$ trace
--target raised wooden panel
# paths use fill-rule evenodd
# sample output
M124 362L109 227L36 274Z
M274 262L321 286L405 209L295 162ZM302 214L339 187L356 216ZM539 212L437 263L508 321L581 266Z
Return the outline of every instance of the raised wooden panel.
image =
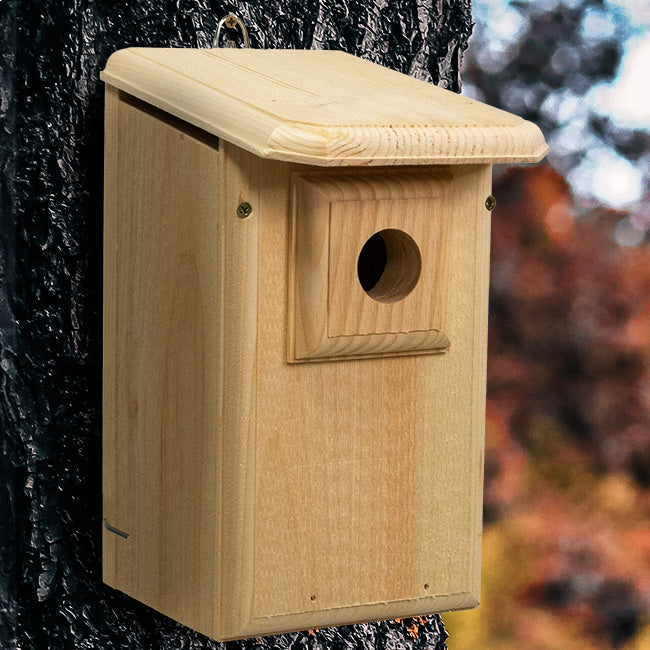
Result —
M320 173L295 176L294 183L293 235L294 246L291 256L292 299L289 315L290 341L289 360L293 362L382 355L396 355L444 352L450 345L444 330L447 306L451 290L449 260L449 228L456 212L465 209L466 203L451 205L448 198L451 173L443 171L420 173L380 175L354 170L347 173ZM385 296L372 296L363 288L359 275L360 253L371 236L387 231L409 240L414 248L412 257L405 253L396 263L397 270L387 282ZM399 289L401 279L413 268L417 269L415 285L405 297L391 294L391 288ZM391 248L380 282L390 274Z
M443 197L372 200L338 201L331 204L330 218L327 331L329 337L415 332L427 330L443 331L447 304L446 260L448 243L446 239L449 211ZM374 236L385 232L414 243L412 254L392 254L389 248L383 272L373 290L395 264L403 266L403 273L394 273L382 295L374 298L362 286L359 277L360 254L365 244ZM410 290L409 269L414 273L415 286ZM401 282L405 277L408 282L401 292ZM399 295L408 291L407 295L401 299ZM394 265L393 257L398 257Z

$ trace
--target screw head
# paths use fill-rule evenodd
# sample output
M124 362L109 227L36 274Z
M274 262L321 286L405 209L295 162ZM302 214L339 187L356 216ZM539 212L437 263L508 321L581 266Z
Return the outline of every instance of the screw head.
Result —
M244 219L250 216L253 210L251 204L247 202L241 202L237 208L237 215L240 219Z
M226 18L225 23L226 27L231 28L235 28L237 25L237 17L232 14L231 14Z
M491 195L486 198L485 202L485 206L488 211L492 211L495 208L496 204L496 200L494 196Z

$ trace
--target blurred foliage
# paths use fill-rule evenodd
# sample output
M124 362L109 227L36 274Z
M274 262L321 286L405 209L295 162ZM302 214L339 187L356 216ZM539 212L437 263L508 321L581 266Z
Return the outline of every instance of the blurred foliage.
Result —
M482 603L477 611L445 614L450 650L599 649L650 650L650 243L650 132L618 122L598 104L598 91L617 78L629 39L640 34L650 15L650 2L619 0L475 0L476 28L465 63L466 93L533 121L541 127L552 149L545 164L496 170L494 190L498 205L492 214L492 234L485 473ZM643 180L635 198L621 206L629 179Z
M621 214L599 207L575 220L568 185L550 166L542 166L511 169L494 184L498 203L493 215L485 475L485 517L482 604L478 611L445 615L450 649L595 648L650 649L650 480L650 270L648 246L619 247L612 238Z
M630 87L621 83L621 76L628 73L623 64L634 43L646 42L649 48L650 0L474 0L475 29L464 63L464 93L537 123L544 133L551 148L548 161L568 179L580 206L588 208L601 204L628 209L631 213L626 224L646 232L650 226L650 132L648 128L650 93L641 89L632 97ZM636 112L645 117L645 123L621 122L605 105L611 103L619 107L627 101L637 103ZM634 74L645 85L643 72ZM627 233L619 232L616 237L622 241Z

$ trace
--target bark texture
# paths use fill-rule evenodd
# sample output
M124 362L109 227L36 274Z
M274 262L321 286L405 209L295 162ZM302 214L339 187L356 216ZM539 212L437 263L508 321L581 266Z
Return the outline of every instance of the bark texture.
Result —
M342 49L455 91L459 89L459 60L471 30L470 0L265 0L261 2L214 2L206 0L46 0L36 3L5 0L0 5L0 295L0 646L4 649L113 648L199 649L220 646L102 584L100 565L101 480L101 314L103 91L98 75L110 53L127 45L205 47L210 43L219 17L234 9L249 26L252 47ZM233 643L232 647L354 649L445 648L446 634L438 616L416 621L395 621L322 630Z

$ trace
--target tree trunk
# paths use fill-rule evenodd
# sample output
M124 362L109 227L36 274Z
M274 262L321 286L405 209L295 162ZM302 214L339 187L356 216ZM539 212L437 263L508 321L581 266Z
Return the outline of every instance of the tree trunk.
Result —
M100 566L101 470L101 315L103 91L98 75L110 53L126 46L209 46L219 17L234 9L249 27L252 48L341 49L453 90L459 90L459 62L471 29L470 1L435 0L267 0L255 3L132 0L128 3L93 0L44 0L35 4L6 0L0 4L0 33L4 46L0 63L0 478L0 646L5 649L82 648L217 648L215 643L102 584ZM259 642L261 648L445 648L446 634L438 615L425 619L376 623L270 637ZM258 647L257 640L235 642L239 648Z

